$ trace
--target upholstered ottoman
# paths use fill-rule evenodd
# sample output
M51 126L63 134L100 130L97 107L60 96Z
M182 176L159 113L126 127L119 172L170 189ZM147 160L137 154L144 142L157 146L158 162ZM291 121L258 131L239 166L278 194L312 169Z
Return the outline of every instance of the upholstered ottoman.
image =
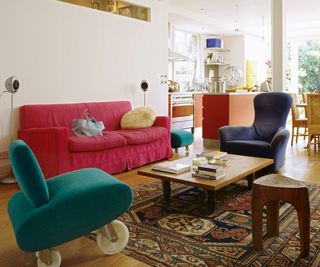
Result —
M184 130L172 130L171 133L171 144L172 148L174 148L176 153L178 153L178 148L183 147L187 148L186 149L185 154L187 157L189 154L189 144L190 146L193 142L194 138L192 133Z

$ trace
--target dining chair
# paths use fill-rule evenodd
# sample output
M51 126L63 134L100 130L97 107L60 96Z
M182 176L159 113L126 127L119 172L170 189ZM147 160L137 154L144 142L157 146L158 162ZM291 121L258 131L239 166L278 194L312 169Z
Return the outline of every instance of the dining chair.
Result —
M307 104L307 94L309 93L305 92L302 92L301 95L302 95L302 99L303 103Z
M293 99L291 108L292 122L291 144L292 147L294 141L294 137L296 137L296 143L298 142L298 138L299 136L303 136L304 137L304 141L307 136L307 118L300 118L300 114L299 110L297 106L297 94L295 93L291 93L292 99ZM302 128L304 129L304 133L300 133L300 128Z
M302 100L303 104L307 105L307 95L310 93L308 92L303 92L302 94L301 92ZM307 117L307 106L304 106L304 111L306 119Z
M319 145L320 125L320 94L308 94L307 97L307 104L308 102L307 108L308 120L307 118L308 136L308 155L310 156L311 152L311 148L312 140L314 140L314 148L315 152L316 150L317 145L319 149Z

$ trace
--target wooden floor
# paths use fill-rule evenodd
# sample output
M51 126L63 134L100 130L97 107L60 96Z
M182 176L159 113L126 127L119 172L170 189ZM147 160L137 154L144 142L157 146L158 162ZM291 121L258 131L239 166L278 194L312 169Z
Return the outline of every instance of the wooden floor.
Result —
M103 267L108 266L126 267L147 266L147 265L127 256L120 254L113 256L104 256L97 247L95 243L87 238L83 237L58 247L58 249L62 255L62 266L99 266ZM19 250L17 246L11 225L8 217L6 205L9 199L18 189L18 185L4 185L0 184L0 266L10 267L31 266L36 266L36 257L32 254L25 253ZM305 144L302 139L299 144L292 147L288 145L286 161L285 165L280 171L280 173L292 178L312 183L320 183L320 153L313 154L309 158L306 149L304 149ZM120 179L134 187L154 180L150 178L141 177L137 175L137 169L116 175ZM201 132L196 132L195 144L191 148L191 152L197 152L203 149L202 145ZM184 149L180 149L179 154L173 157L184 157Z

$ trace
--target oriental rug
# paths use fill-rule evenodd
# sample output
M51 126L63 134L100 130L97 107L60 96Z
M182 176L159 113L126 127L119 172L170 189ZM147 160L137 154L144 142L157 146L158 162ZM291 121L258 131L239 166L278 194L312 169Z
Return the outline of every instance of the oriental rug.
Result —
M251 266L320 266L320 189L316 187L310 187L311 219L311 238L310 255L304 259L299 259L300 248L297 216L294 208L289 204L281 203L280 214L280 237L264 238L264 250L259 252L253 249L251 230L251 192L242 184L234 184L217 191L215 213L207 217L205 195L202 189L187 186L173 183L170 207L165 206L160 182L154 182L135 188L133 204L129 212L118 218L127 225L130 233L130 240L123 253L134 258L153 266Z

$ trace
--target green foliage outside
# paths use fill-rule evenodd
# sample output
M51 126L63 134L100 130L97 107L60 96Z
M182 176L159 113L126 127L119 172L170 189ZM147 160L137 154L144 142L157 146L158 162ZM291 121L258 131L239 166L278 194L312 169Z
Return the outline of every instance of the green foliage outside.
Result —
M314 40L310 41L306 41L301 43L299 47L299 82L301 86L300 92L307 92L320 91L320 40Z

